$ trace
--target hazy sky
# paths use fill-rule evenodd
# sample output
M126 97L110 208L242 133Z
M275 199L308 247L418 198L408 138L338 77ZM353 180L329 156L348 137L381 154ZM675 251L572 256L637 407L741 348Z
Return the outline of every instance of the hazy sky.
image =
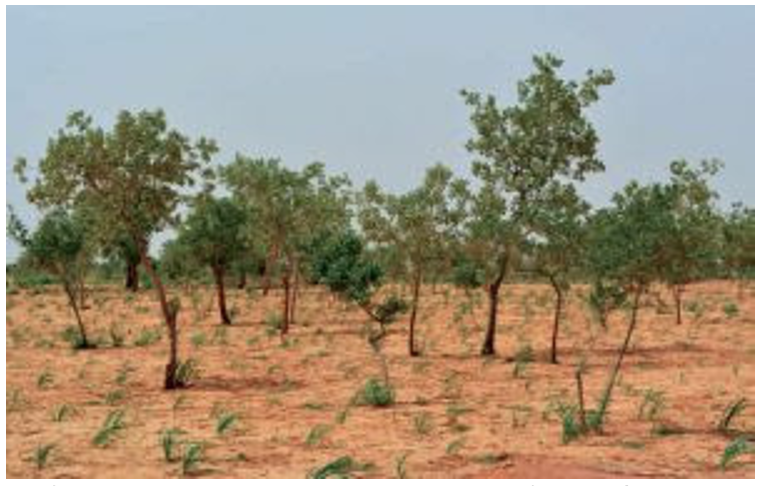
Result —
M579 78L587 68L612 67L618 78L592 113L602 141L600 151L608 170L585 184L584 193L594 204L606 204L612 192L633 178L646 181L665 177L671 159L722 158L727 165L716 184L724 205L737 200L754 205L755 29L754 7L516 7L364 8L268 7L206 8L7 7L6 12L6 160L6 197L29 223L36 218L11 170L13 160L22 154L35 161L43 152L47 141L72 110L85 109L101 124L110 126L118 109L165 108L171 124L194 136L213 136L222 148L216 163L229 162L235 152L281 157L292 168L319 159L333 172L347 172L357 184L374 177L390 190L404 190L418 183L426 166L439 161L452 166L459 174L468 175L470 157L463 148L470 134L467 110L457 92L463 87L494 92L509 102L514 98L515 82L529 73L532 54L550 51L565 59L564 75ZM18 253L14 244L5 240L9 261Z

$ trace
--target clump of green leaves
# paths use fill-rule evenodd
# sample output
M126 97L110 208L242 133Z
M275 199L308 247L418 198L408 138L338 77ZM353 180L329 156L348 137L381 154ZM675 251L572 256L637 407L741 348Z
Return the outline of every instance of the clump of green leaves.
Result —
M642 402L639 408L638 414L638 418L642 420L654 421L665 406L664 392L651 389L647 389L644 393Z
M72 415L75 411L74 407L68 404L63 404L56 407L53 412L52 417L53 422L63 422L68 416Z
M350 456L343 456L308 472L307 479L319 479L338 478L343 479L350 478L354 472L362 472L367 471L374 466L369 463L359 463Z
M733 302L726 302L723 307L723 311L726 317L729 318L733 318L739 315L739 309L737 304Z
M37 383L37 387L41 389L47 388L53 384L54 380L53 373L49 370L45 370L38 376Z
M513 359L514 365L512 374L514 378L520 378L529 365L534 359L534 353L532 347L528 344L523 344L516 352Z
M178 450L182 443L178 438L186 432L178 428L173 428L169 429L161 430L159 440L165 461L169 463L177 461L179 458Z
M110 444L114 439L117 433L125 428L124 417L124 410L115 410L108 414L101 427L97 432L92 441L95 446L104 447Z
M266 334L271 337L279 334L283 325L283 317L281 314L274 312L269 312L265 318L266 330Z
M157 342L161 339L161 332L157 329L144 329L139 336L135 339L134 345L138 347L143 347L151 345Z
M742 455L751 454L755 453L755 446L744 437L738 437L730 442L725 448L722 454L719 465L721 470L726 470L734 460Z
M181 475L186 476L197 470L199 463L204 459L204 444L200 442L185 442L182 444L181 467Z
M324 438L332 431L332 426L325 424L319 424L311 428L305 439L305 444L309 446L314 446L318 445L323 442Z
M215 430L218 435L223 435L233 427L238 420L238 415L234 413L225 411L218 414L216 424Z
M69 326L64 329L61 335L62 339L69 344L72 349L77 350L86 349L90 347L90 345L83 337L81 333L76 326Z
M376 378L370 378L365 384L359 394L359 400L361 404L377 407L385 407L393 405L395 401L395 393L393 388L390 384Z
M44 469L49 459L52 450L56 447L55 444L46 444L37 446L32 455L32 461L35 465L38 470Z
M423 436L429 435L433 428L432 417L430 413L422 412L415 415L413 419L414 429L418 435Z
M189 386L200 377L201 373L200 369L196 360L190 358L180 362L175 370L175 385L180 388L185 388Z

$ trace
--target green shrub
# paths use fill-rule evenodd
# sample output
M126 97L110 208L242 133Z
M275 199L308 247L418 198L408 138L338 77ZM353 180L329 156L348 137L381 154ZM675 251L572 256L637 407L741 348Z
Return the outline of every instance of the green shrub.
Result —
M215 430L218 435L223 435L234 426L238 419L238 415L234 413L228 412L222 412L217 416L217 420Z
M370 378L365 384L360 394L360 401L362 404L377 407L386 407L395 403L395 395L394 390L391 385L387 384L376 378Z
M138 347L143 347L151 345L157 342L161 339L161 331L157 329L144 329L139 336L135 339L134 345Z
M719 466L721 470L726 470L732 461L742 455L755 453L755 448L746 438L738 437L730 442L725 448L721 457Z
M185 432L178 428L164 429L160 433L160 437L159 441L162 448L164 460L169 463L177 461L179 458L177 454L178 449L181 444L178 439L181 434L182 436Z
M200 369L197 363L194 359L189 359L184 361L180 361L175 371L175 384L179 387L183 388L189 386L200 377L201 373Z
M305 444L309 446L314 446L319 445L328 434L332 431L332 426L325 424L319 424L311 428L305 440Z
M32 460L38 470L43 470L49 460L50 454L55 447L55 444L46 444L44 445L39 445L33 453Z
M308 475L308 479L348 478L355 472L361 472L369 470L373 465L369 463L364 464L356 461L350 456L343 456L319 468L309 471Z
M723 311L727 318L733 318L739 315L739 309L736 303L732 302L726 302L723 307Z
M198 467L199 463L203 460L204 454L204 444L199 442L183 442L183 449L181 457L181 475L186 476L195 471Z

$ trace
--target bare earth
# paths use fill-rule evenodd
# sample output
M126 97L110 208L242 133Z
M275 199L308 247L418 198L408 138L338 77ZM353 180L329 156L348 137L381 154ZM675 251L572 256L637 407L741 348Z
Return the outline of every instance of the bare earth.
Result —
M212 287L181 293L181 356L197 359L203 374L192 388L170 393L160 390L168 345L151 290L130 298L118 288L94 290L85 317L91 333L103 340L101 349L73 352L59 336L74 321L62 292L52 288L38 295L23 292L7 296L6 331L7 477L178 477L179 464L165 462L159 442L160 430L178 427L185 431L184 439L205 442L205 455L196 475L206 477L305 477L308 471L344 455L373 466L354 474L361 477L394 477L403 471L409 477L583 478L603 477L754 477L754 456L743 456L724 472L717 465L729 438L714 430L726 406L740 397L749 405L733 424L735 429L753 432L755 406L754 287L727 282L708 282L687 289L685 323L677 327L670 303L662 307L656 296L642 313L605 426L605 432L562 445L557 403L575 403L575 366L586 356L586 406L593 409L625 331L626 313L615 313L606 332L588 315L577 288L570 299L560 337L560 366L547 364L553 305L551 289L543 285L510 285L504 289L497 340L498 357L489 360L479 356L486 302L481 292L471 313L463 292L443 287L427 290L418 337L425 354L418 358L407 357L405 318L394 324L384 346L397 399L393 407L347 406L367 379L379 372L379 363L361 334L365 322L363 313L339 303L317 288L302 291L296 321L286 343L267 329L266 315L280 311L280 293L230 291L235 325L224 329L218 322ZM126 426L106 448L94 446L91 441L110 410L124 409ZM648 390L664 395L653 421L638 416ZM216 414L224 410L239 416L231 429L221 436L215 432ZM30 458L38 445L55 444L45 467L39 472ZM509 360L524 343L533 347L534 360L524 368ZM134 345L145 329L161 330L161 340L145 346ZM110 325L126 336L124 348L110 348ZM67 403L74 410L55 422L54 410ZM306 441L311 429L322 424L318 438ZM677 433L655 434L656 423Z

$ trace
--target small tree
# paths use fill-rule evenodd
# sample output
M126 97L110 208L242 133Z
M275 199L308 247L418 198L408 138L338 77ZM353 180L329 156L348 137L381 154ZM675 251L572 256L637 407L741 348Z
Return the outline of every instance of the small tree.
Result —
M722 259L726 278L751 278L755 270L755 209L746 207L737 202L729 213L725 215L723 223L723 240Z
M551 184L561 180L584 180L587 174L603 170L604 166L596 155L598 139L595 129L585 115L585 110L598 100L600 87L613 83L615 76L608 70L596 73L590 70L582 82L566 81L558 75L564 61L549 54L533 58L535 72L518 84L516 106L501 107L493 95L484 96L476 92L462 91L465 101L472 111L471 118L476 134L467 144L467 150L480 156L473 164L473 172L482 184L474 199L470 226L472 246L479 249L487 280L489 300L489 315L482 355L495 354L495 339L500 290L513 259L519 260L518 248L527 237L541 200Z
M587 264L597 280L606 282L632 298L630 320L624 340L602 396L596 416L602 423L624 357L627 351L635 329L642 298L651 285L661 279L659 264L664 258L666 230L674 223L672 213L674 198L672 190L660 184L641 186L633 181L613 197L614 206L599 211L593 219L587 244Z
M719 161L703 161L699 169L693 170L686 161L681 160L670 163L671 179L668 187L674 199L672 211L673 224L666 228L663 258L658 264L662 279L671 289L675 304L676 324L682 324L682 297L687 285L708 276L715 266L720 252L722 234L720 220L713 206L718 195L709 187L708 179L717 173L722 166Z
M155 289L170 341L170 351L164 379L164 389L173 389L182 385L177 379L176 371L178 367L177 347L178 343L177 316L180 306L177 300L170 301L162 281L149 256L149 245L151 234L175 223L177 206L184 200L184 191L198 181L200 176L212 176L203 167L217 150L213 141L203 138L193 142L176 130L168 128L164 112L158 110L133 113L126 111L119 112L115 125L110 131L94 126L92 118L80 111L70 114L66 124L48 144L46 155L39 162L39 176L28 193L29 200L44 208L83 206L93 215L94 227L103 241L114 241L123 231L128 234L138 250L142 264ZM23 174L26 161L20 158L15 168Z
M33 265L57 278L61 283L76 319L80 337L77 347L84 349L93 347L89 340L81 314L81 294L84 290L84 279L93 257L86 243L87 230L82 218L59 209L47 213L31 235L10 207L7 228L8 234L22 246Z
M192 212L181 227L178 236L183 245L190 250L189 254L200 264L208 266L211 270L217 290L220 319L223 324L230 325L231 321L226 305L225 284L226 273L230 267L245 251L244 227L245 223L245 212L228 198L217 199L211 196L203 196L196 203Z
M421 287L425 274L443 270L447 259L447 244L450 239L457 221L449 204L449 193L451 189L453 176L449 169L441 165L437 165L427 170L423 184L415 189L401 196L383 194L377 185L372 182L366 185L360 201L359 219L368 239L377 244L389 248L396 263L402 266L405 277L409 280L413 295L410 306L408 347L410 356L419 356L415 343L415 327L419 305Z
M579 266L585 250L585 220L588 210L588 205L578 197L572 185L556 186L539 211L534 226L533 254L537 272L548 280L555 292L556 302L551 340L550 359L552 364L557 364L557 342L560 322L566 296L570 288L571 273Z

